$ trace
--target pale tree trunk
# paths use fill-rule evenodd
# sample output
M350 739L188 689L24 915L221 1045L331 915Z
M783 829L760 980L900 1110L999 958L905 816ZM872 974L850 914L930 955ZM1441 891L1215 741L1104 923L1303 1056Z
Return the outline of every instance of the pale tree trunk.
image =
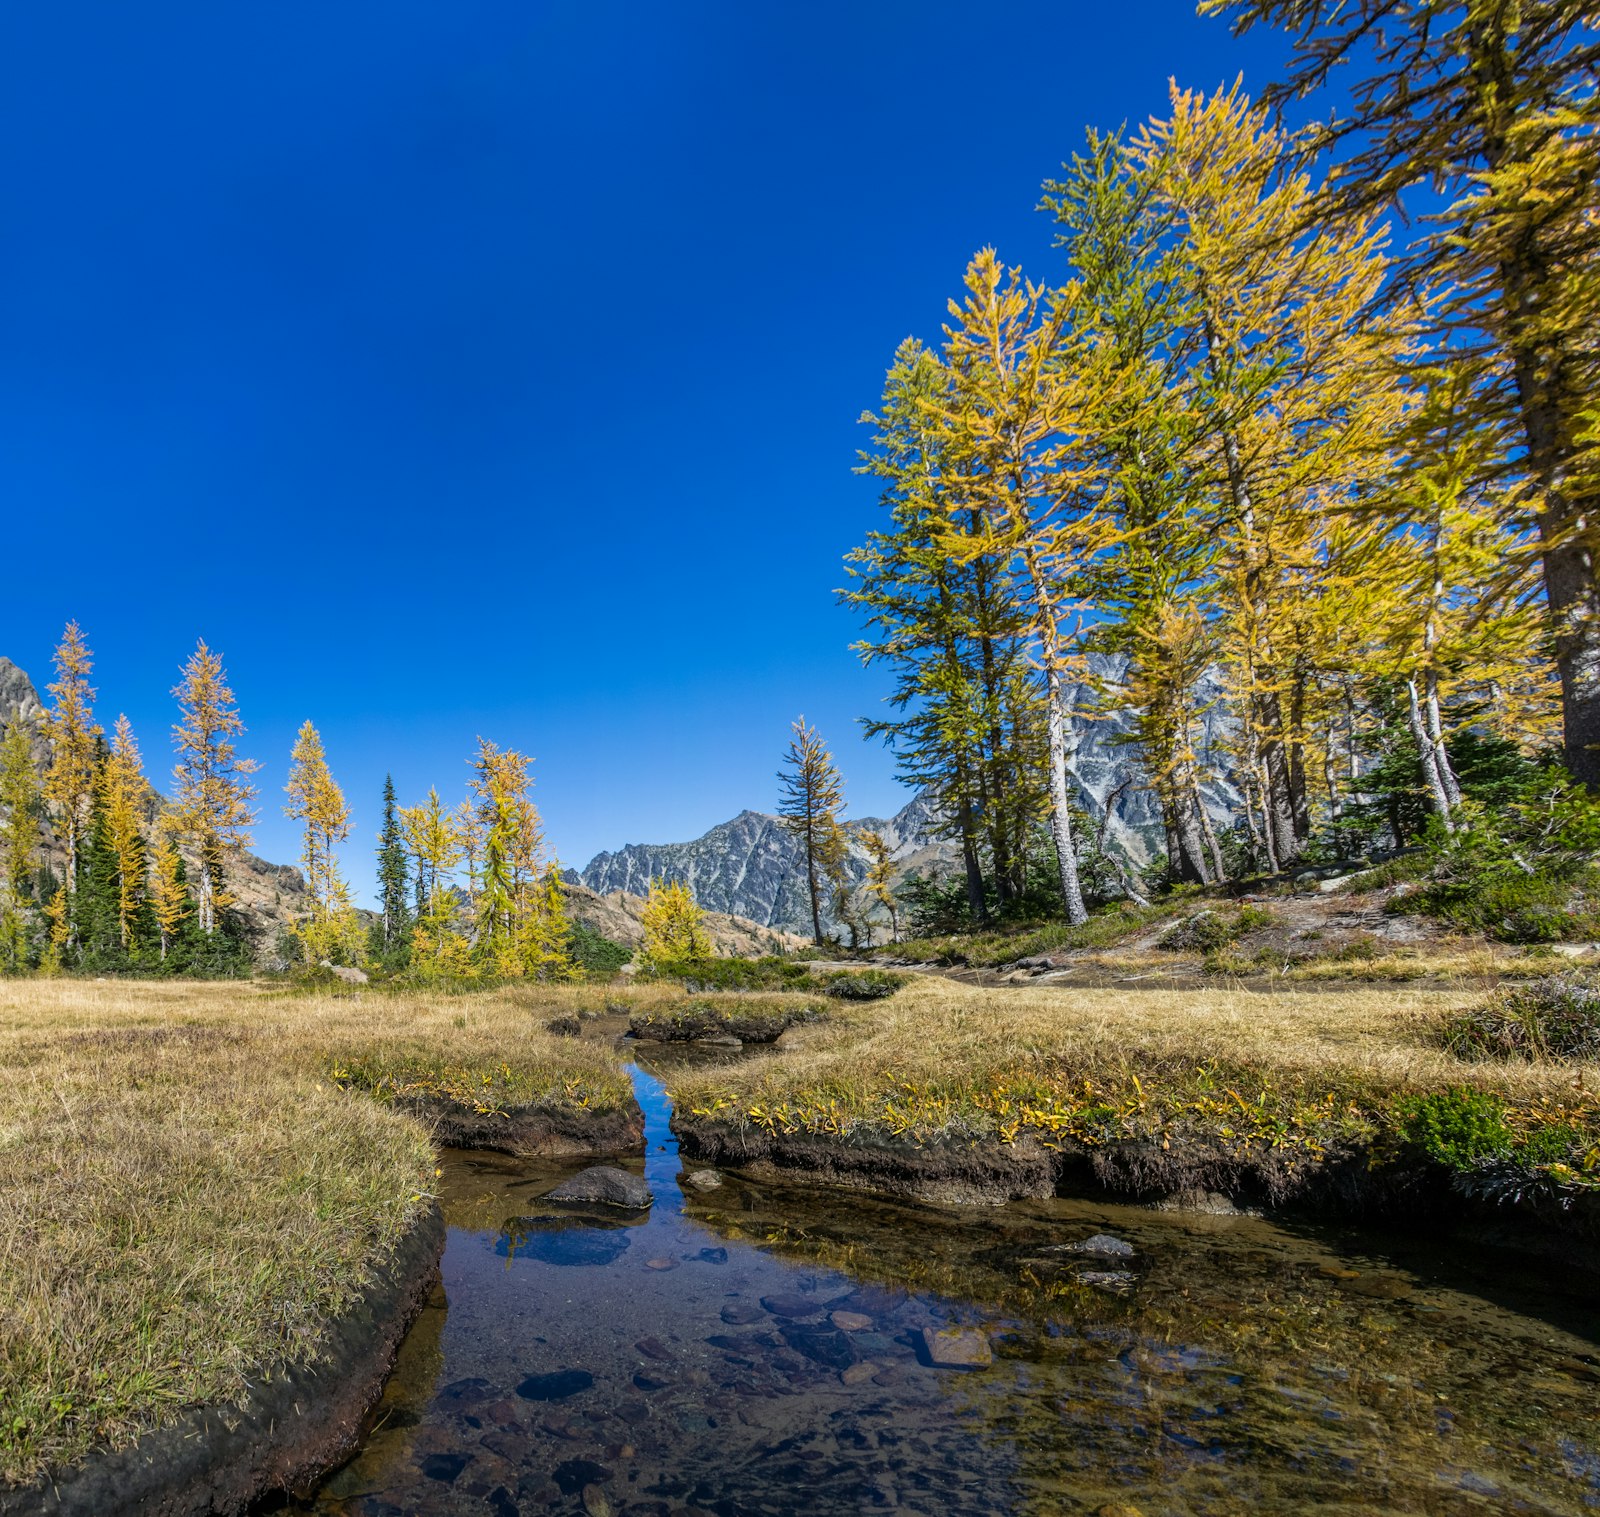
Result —
M1448 755L1442 728L1437 676L1430 667L1425 677L1425 701L1424 712L1428 740L1433 753L1433 761L1447 800L1452 810L1460 807L1462 795Z
M1060 882L1068 919L1072 925L1080 925L1088 920L1080 883L1078 858L1072 833L1066 765L1068 760L1061 674L1052 632L1051 643L1045 653L1047 696L1047 723L1050 771L1051 828L1058 859Z
M1201 831L1212 860L1214 871L1214 883L1226 883L1227 873L1217 837L1203 802L1197 782L1191 779L1193 804Z
M1431 761L1449 811L1459 807L1462 797L1444 742L1437 668L1435 656L1438 642L1437 615L1444 598L1445 589L1440 564L1442 523L1436 515L1431 525L1429 544L1433 572L1430 588L1430 597L1424 622L1424 702L1420 722L1425 722L1426 736L1431 752ZM1417 699L1415 684L1411 682L1409 699L1415 707Z
M1452 805L1437 762L1437 752L1425 725L1415 679L1407 681L1407 707L1408 721L1417 750L1425 781L1428 787L1435 811L1440 816L1447 833L1453 834Z

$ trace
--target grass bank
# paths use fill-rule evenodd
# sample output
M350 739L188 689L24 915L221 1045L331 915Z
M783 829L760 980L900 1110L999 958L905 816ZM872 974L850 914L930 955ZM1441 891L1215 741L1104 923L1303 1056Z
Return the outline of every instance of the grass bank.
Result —
M189 1406L240 1402L263 1376L316 1359L327 1332L432 1203L434 1121L456 1118L491 1122L536 1109L578 1122L632 1108L627 1079L607 1048L543 1030L552 1011L582 1009L585 992L506 990L471 996L297 994L238 985L0 981L0 1483L20 1483L173 1421Z
M1443 1016L1472 999L1471 992L1388 986L1259 996L1221 986L1192 992L1054 989L1046 985L986 990L921 976L893 999L790 1034L781 1053L731 1067L677 1071L671 1082L691 1149L778 1154L785 1145L870 1149L1074 1156L1114 1189L1145 1195L1202 1187L1279 1201L1304 1190L1338 1161L1397 1172L1449 1172L1451 1186L1488 1195L1517 1193L1566 1201L1600 1192L1600 1063L1463 1061L1436 1041ZM1034 1184L1051 1166L1044 1162L1012 1180ZM1002 1166L992 1183L1009 1183Z

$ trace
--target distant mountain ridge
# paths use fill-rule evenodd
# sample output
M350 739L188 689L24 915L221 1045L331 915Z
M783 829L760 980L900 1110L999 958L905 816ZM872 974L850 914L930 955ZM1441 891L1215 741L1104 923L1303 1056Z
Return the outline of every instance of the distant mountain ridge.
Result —
M597 855L575 877L589 889L603 894L618 890L644 895L653 877L685 883L703 908L746 918L766 927L810 934L810 915L803 850L775 815L747 809L689 843L635 844ZM852 884L860 883L867 871L868 855L860 837L864 831L875 830L884 838L900 868L950 866L959 855L955 845L934 836L939 820L930 800L920 793L890 818L865 817L845 821L848 850L846 869Z
M596 855L583 870L568 875L594 891L645 894L653 877L688 884L702 908L739 916L775 929L810 934L803 851L774 814L747 809L690 842L630 845ZM1130 738L1135 716L1126 710L1096 715L1099 690L1118 687L1126 677L1127 658L1093 653L1088 660L1090 679L1068 689L1069 773L1084 809L1097 821L1104 817L1106 841L1139 868L1164 854L1165 835L1158 799L1143 779ZM862 818L845 822L851 850L846 869L853 885L865 878L868 859L859 834L871 828L886 838L901 875L912 869L942 876L960 867L959 844L941 835L941 819L929 795L920 792L890 819ZM1219 831L1232 826L1244 810L1226 746L1233 726L1221 703L1221 671L1211 670L1198 681L1193 693L1196 755L1207 777L1199 787L1205 810Z

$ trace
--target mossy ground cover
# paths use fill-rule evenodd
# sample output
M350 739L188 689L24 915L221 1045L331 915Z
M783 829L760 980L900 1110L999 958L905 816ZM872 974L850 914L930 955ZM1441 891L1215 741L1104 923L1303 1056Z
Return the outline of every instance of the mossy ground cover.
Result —
M1437 1161L1470 1182L1480 1163L1519 1170L1526 1190L1566 1196L1600 1186L1600 1065L1466 1062L1436 1044L1438 1019L1463 1003L1463 992L1393 987L1260 995L1224 987L1190 992L1029 988L985 990L929 976L890 1000L792 1035L777 1056L719 1070L681 1070L671 1080L680 1109L695 1118L858 1143L1041 1142L1176 1153L1199 1145L1238 1160L1294 1171L1349 1147L1367 1150L1378 1162ZM1496 1116L1494 1153L1449 1153L1429 1144L1417 1118L1417 1099L1430 1098L1447 1124L1454 1107L1486 1101Z
M193 1405L232 1402L276 1366L313 1360L328 1322L349 1306L429 1201L436 1163L426 1124L397 1109L418 1092L474 1110L543 1102L588 1111L629 1101L628 1079L605 1046L545 1033L550 1014L594 996L581 990L503 990L468 996L291 994L243 985L0 980L0 1482L20 1482L77 1460L96 1447L122 1444Z

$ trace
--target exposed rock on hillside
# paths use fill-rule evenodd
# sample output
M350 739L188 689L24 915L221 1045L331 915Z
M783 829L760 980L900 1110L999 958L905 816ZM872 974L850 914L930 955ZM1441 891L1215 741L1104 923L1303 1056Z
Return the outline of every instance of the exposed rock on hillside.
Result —
M803 852L776 816L749 809L690 843L630 846L596 856L577 878L593 891L645 893L653 877L687 883L702 908L746 918L760 926L809 935L810 921ZM955 847L934 837L937 816L926 797L918 795L891 819L863 818L847 822L849 850L847 869L853 884L865 877L868 859L860 834L868 828L881 832L901 867L947 867L956 859Z
M643 941L642 913L645 903L644 897L619 891L602 894L570 879L566 883L568 906L572 918L612 941L636 949ZM707 910L704 921L717 955L746 957L785 952L810 941L790 933L769 928L742 917Z
M1067 709L1075 714L1069 728L1069 770L1086 811L1097 820L1105 814L1107 798L1113 798L1106 837L1129 859L1141 867L1162 854L1166 843L1159 805L1138 764L1137 749L1128 743L1135 719L1125 711L1106 716L1085 715L1093 711L1098 698L1094 686L1084 682L1067 691ZM1204 674L1193 691L1193 705L1199 713L1194 747L1202 770L1221 777L1201 782L1201 800L1216 829L1225 830L1243 815L1243 796L1230 778L1232 761L1224 746L1234 726L1222 703L1223 685L1220 671L1213 669ZM1125 679L1128 663L1126 657L1094 654L1088 660L1092 676L1102 687L1115 688Z

